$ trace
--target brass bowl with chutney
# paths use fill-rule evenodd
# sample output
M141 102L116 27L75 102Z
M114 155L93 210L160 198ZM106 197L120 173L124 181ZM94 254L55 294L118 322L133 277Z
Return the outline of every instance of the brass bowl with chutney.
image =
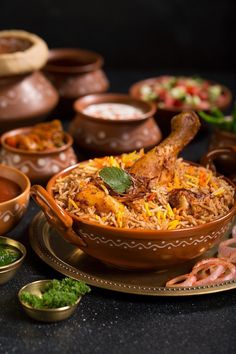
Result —
M47 284L51 282L51 280L40 280L28 284L21 288L18 294L18 299L24 310L27 315L33 319L38 321L47 322L56 322L64 320L71 316L75 311L82 297L79 297L75 304L67 306L57 308L47 309L41 309L35 308L25 303L21 299L21 294L24 292L28 292L34 295L40 296L43 290Z
M13 250L18 253L18 256L13 262L0 266L0 285L4 284L14 277L14 276L22 264L26 255L26 250L24 246L19 242L7 237L0 236L0 249L3 248L8 248Z

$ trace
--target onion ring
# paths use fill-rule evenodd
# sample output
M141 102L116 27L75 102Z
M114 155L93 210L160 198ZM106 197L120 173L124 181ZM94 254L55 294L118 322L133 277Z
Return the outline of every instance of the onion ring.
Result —
M211 258L209 259L203 260L197 263L193 268L191 274L195 275L198 280L192 285L197 286L199 286L210 285L218 283L229 280L235 279L236 273L236 267L231 263L223 259L219 258ZM203 270L206 272L212 269L212 273L211 273L205 278L204 279L198 278L198 273Z
M179 286L177 287L193 286L193 285L196 280L196 276L195 276L190 273L191 274L184 274L176 277L170 280L166 283L166 287L174 287Z
M234 225L234 227L232 229L232 237L235 238L236 236L236 225Z
M236 247L230 247L230 245L234 245L236 246L236 237L229 239L220 243L218 250L218 257L225 259L230 262L235 263L236 263Z

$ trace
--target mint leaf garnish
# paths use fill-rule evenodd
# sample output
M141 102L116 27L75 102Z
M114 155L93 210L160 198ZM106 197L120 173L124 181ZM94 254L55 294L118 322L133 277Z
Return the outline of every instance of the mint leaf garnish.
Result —
M99 175L106 184L114 191L120 194L124 193L130 188L132 184L132 180L129 174L122 169L117 167L104 167L104 168L100 170Z

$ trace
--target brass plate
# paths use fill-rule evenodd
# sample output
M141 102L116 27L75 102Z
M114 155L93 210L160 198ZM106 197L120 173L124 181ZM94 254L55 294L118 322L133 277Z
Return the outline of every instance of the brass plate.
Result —
M140 272L119 270L109 267L90 257L76 247L68 243L58 234L56 230L49 225L43 213L41 212L35 216L30 228L30 242L33 249L40 258L54 269L63 274L79 280L83 280L90 285L105 289L127 293L134 294L156 296L185 296L207 294L224 291L236 288L236 280L222 283L218 285L199 287L189 287L183 288L179 287L173 288L166 288L164 285L167 280L175 276L189 272L196 260L192 264L188 263L165 271ZM211 253L205 254L204 258L210 257L217 251L212 249Z

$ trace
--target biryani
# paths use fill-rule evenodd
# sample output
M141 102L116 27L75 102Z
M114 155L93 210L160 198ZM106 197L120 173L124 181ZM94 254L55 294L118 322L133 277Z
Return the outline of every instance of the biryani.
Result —
M80 164L64 176L58 178L53 189L54 197L59 206L83 220L95 222L103 225L121 228L153 230L171 230L191 227L207 223L226 215L234 203L234 187L223 178L215 176L209 169L183 161L178 154L196 134L200 126L198 116L192 111L176 115L172 120L172 132L163 142L145 154L143 150L115 157L96 158Z
M117 157L108 157L91 160L81 164L67 175L57 180L53 190L55 199L59 206L84 220L96 222L103 225L106 225L123 228L139 228L157 230L168 230L184 228L198 225L206 223L218 218L226 214L232 206L234 202L234 188L222 178L214 176L211 171L203 167L198 167L184 162L181 158L177 159L175 171L173 178L167 185L155 185L146 191L145 195L129 200L119 200L119 204L123 205L123 210L119 207L115 210L108 213L104 210L100 210L96 204L92 206L85 203L82 205L78 197L83 188L94 180L100 170L105 167L117 167L125 170L130 168L130 166L144 154L142 150L139 152L135 152ZM101 179L98 188L108 196L115 199L113 194ZM184 205L184 193L194 196L190 206ZM181 192L183 197L181 203ZM177 197L176 193L179 193L179 197Z

